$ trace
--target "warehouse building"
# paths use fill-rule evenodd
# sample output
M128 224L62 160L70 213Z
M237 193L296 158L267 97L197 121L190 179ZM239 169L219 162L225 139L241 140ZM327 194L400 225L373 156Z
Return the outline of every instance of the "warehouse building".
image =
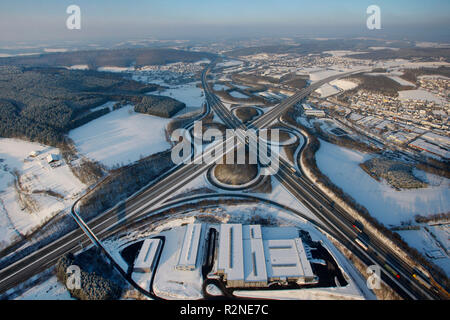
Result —
M133 267L134 272L147 273L152 272L154 268L157 259L156 258L159 254L161 243L161 239L146 239L144 242L134 263L134 269Z
M283 283L289 282L306 283L316 283L318 279L313 273L302 241L298 236L298 230L294 228L272 227L262 227L258 225L222 224L220 228L217 270L217 274L221 276L228 287L265 287L274 282Z
M185 227L185 232L182 245L180 250L177 264L176 269L181 270L193 270L196 268L201 236L202 232L202 224L190 224Z
M223 275L228 284L232 286L242 286L244 283L244 268L243 253L242 230L242 225L238 224L222 224L219 233L219 241L218 270L218 274Z

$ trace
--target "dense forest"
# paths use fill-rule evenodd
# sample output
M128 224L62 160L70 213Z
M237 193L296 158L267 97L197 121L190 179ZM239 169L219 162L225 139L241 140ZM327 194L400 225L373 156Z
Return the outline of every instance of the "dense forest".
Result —
M347 92L345 95L350 96L357 90L366 90L375 93L382 94L390 96L398 96L398 91L412 89L414 88L410 86L403 86L396 81L391 79L386 76L382 75L357 74L348 78L350 80L355 80L359 85L357 88Z
M123 75L90 71L72 71L61 68L28 68L12 66L0 66L0 136L21 138L54 146L58 146L63 140L64 134L72 129L107 113L110 109L101 109L91 113L90 109L101 105L111 100L119 100L126 99L130 96L141 95L145 92L156 91L160 86L143 84L135 81L124 79Z
M153 115L166 118L170 118L187 106L183 103L178 101L172 98L164 96L147 95L142 97L141 101L135 105L134 109L136 113L137 112Z
M187 51L171 49L139 48L133 48L129 49L103 50L76 51L72 52L53 53L27 56L20 56L5 58L0 58L0 65L36 66L67 67L75 65L88 65L91 70L95 70L99 67L109 66L126 67L133 65L137 67L149 65L160 65L177 62L195 62L205 58L212 59L216 56L210 53Z
M367 51L370 47L391 46L398 48L411 47L412 43L405 41L394 41L388 46L384 40L366 39L329 39L326 41L315 39L300 39L297 43L289 44L279 43L281 44L272 44L250 47L238 48L228 52L226 54L230 56L244 56L262 53L277 54L293 53L300 54L320 54L324 51L339 50Z
M450 78L450 68L445 66L440 66L442 67L434 68L426 68L410 69L404 70L404 72L402 76L400 76L404 79L413 83L416 83L419 76L426 75L437 75L444 76Z
M450 60L450 48L424 48L415 47L411 48L402 48L398 50L387 49L375 50L368 52L354 55L350 56L355 59L383 60L392 59L403 59L407 60L412 59L419 59L423 61L436 61L443 60L449 62Z
M67 270L69 266L77 265L80 269L80 288L67 288L72 297L81 300L115 300L120 298L122 289L125 285L124 279L120 275L107 261L96 246L90 249L81 253L76 256L72 254L66 254L59 259L56 265L56 275L58 280L67 287L68 277Z

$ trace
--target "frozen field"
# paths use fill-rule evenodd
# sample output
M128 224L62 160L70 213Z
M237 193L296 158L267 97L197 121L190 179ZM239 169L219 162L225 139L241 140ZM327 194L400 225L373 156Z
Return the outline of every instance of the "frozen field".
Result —
M416 214L426 215L435 213L448 212L450 209L450 180L427 174L428 178L433 181L432 185L426 188L400 191L397 191L385 183L378 182L365 173L358 165L371 157L370 155L344 148L339 147L321 140L321 146L316 155L318 168L331 179L335 184L341 188L369 210L371 214L381 222L387 225L397 225L402 221L413 220Z
M96 70L102 72L113 72L117 73L124 72L130 72L134 71L134 67L122 67L110 66L106 66L104 67L100 67Z
M238 60L229 60L224 62L216 64L216 68L229 67L238 66L243 64L243 62Z
M450 259L447 253L450 248L449 239L450 233L450 229L449 225L445 225L441 226L427 226L428 231L423 227L418 230L414 230L398 231L402 238L410 245L426 256L445 271L448 277L450 274Z
M76 197L85 187L72 173L69 167L62 160L59 167L51 167L47 162L47 156L51 154L58 155L59 149L35 143L28 142L16 139L10 139L0 138L0 145L0 199L0 249L36 228L62 210L68 209ZM32 210L28 210L19 199L19 194L16 190L13 172L17 170L22 187L21 196L29 204ZM41 192L46 190L51 190L60 196L52 196ZM38 151L39 155L33 158L28 155L33 151Z
M269 219L278 226L285 226L296 227L309 233L313 241L320 241L333 257L345 275L348 285L344 287L324 288L315 288L312 292L308 289L296 290L281 290L272 295L271 299L315 299L319 297L330 299L356 299L373 298L372 294L366 289L364 281L354 268L334 246L329 239L308 221L296 215L261 203L257 205L253 204L223 205L205 210L194 211L175 216L161 221L150 231L142 230L127 234L124 238L107 240L109 248L113 251L113 255L124 262L118 253L126 244L145 238L157 235L165 236L165 242L155 276L155 281L153 285L154 292L159 296L168 299L202 299L201 289L202 283L201 264L191 271L176 270L175 266L177 262L184 235L183 225L202 221L196 221L196 215L205 218L205 214L213 214L219 223L234 223L251 224L255 217L259 217ZM265 291L242 290L239 294L249 296L263 296ZM202 244L199 249L199 254L203 253L206 238L202 238ZM217 226L214 222L211 226Z
M186 104L187 107L201 107L205 99L202 89L197 87L198 82L192 82L187 84L176 86L170 88L161 92L161 96L168 96Z
M390 78L398 83L403 86L410 86L414 87L417 86L413 83L403 79L403 78L393 75L395 76L389 76L389 78Z
M20 296L17 297L16 300L76 300L71 297L69 292L64 285L57 281L56 276L52 276L47 280L40 284L31 288L25 292Z
M310 73L310 79L313 83L329 77L339 74L341 72L334 70L321 70L316 72Z
M221 84L219 84L215 83L213 87L214 90L217 91L225 90L229 89L229 87L225 85Z
M357 87L358 85L358 84L351 81L345 80L335 80L329 83L331 84L331 85L339 88L344 91L353 89Z
M134 112L132 106L126 106L118 110L112 112L71 131L69 134L70 138L74 141L79 152L89 158L100 162L109 167L119 164L128 164L133 162L139 160L141 156L148 156L169 149L170 145L165 139L165 126L171 120L154 116L137 113Z
M434 94L424 90L418 89L420 90L411 90L399 91L399 98L402 100L413 99L422 100L433 101L441 104L445 103L445 100L439 97Z
M249 98L248 96L241 93L237 91L232 91L229 93L232 97L240 99L245 99Z
M319 88L320 89L314 90L321 95L321 98L325 98L338 93L341 92L336 87L327 83L323 85Z

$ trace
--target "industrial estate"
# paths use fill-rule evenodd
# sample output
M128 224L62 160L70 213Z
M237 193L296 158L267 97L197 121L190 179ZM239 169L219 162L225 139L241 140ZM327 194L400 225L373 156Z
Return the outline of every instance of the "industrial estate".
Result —
M0 43L0 298L6 300L275 300L445 300L449 299L450 249L450 136L449 125L450 95L450 41L448 32L439 40L422 41L417 35L397 37L385 29L362 35L310 36L297 31L275 36L194 36L190 37L158 36L75 40Z

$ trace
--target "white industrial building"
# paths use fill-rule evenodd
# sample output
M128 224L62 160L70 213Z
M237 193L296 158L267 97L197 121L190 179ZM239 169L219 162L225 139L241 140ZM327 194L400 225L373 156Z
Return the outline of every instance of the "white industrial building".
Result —
M159 253L161 241L160 239L146 239L143 244L137 257L134 263L134 269L133 267L134 272L148 273L153 271L156 259Z
M311 105L303 103L302 106L304 113L307 117L308 116L325 117L326 113L322 110L316 109L311 106Z
M185 227L185 232L182 245L179 253L178 262L176 268L179 270L194 270L196 267L199 250L200 242L202 231L202 224L190 224Z
M317 278L313 273L305 251L305 248L296 228L286 227L262 227L258 225L222 224L220 228L217 267L217 275L222 275L227 287L263 287L274 282L282 282L313 283L317 282Z

